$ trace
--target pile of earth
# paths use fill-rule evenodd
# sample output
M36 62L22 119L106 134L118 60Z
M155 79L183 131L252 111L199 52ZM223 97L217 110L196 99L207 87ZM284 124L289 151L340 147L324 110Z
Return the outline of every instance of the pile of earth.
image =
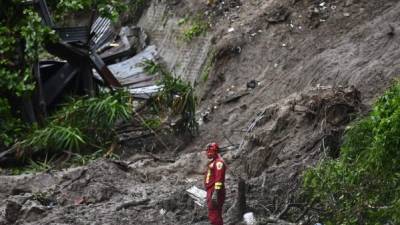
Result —
M140 153L134 154L123 161L107 160L99 160L87 166L74 168L63 171L50 171L42 173L16 176L0 176L1 218L2 224L75 224L79 225L94 224L201 224L207 222L206 209L196 205L185 191L194 185L202 189L204 168L207 162L204 152L188 153L181 154L177 157L171 152L164 151L153 157ZM296 186L299 173L305 166L317 161L320 154L337 154L338 142L346 124L351 119L351 115L360 111L359 92L353 88L342 88L321 87L301 93L295 94L284 100L265 107L251 123L240 149L223 152L222 154L229 166L226 184L228 191L224 217L229 224L237 224L234 212L239 176L247 180L248 187L247 194L248 198L246 211L254 211L259 218L268 218L275 216L262 211L268 209L260 206L270 202L279 202L292 194L283 191ZM267 190L274 191L274 195L266 195ZM321 139L325 140L323 145L319 144ZM248 151L254 147L257 151ZM290 126L294 129L285 129ZM292 140L290 146L288 140Z

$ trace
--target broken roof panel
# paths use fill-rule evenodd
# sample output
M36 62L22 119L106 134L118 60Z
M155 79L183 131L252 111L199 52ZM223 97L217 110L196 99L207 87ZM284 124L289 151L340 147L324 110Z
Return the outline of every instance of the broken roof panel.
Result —
M109 70L113 73L116 79L121 83L123 87L126 87L133 96L139 98L147 98L151 96L160 91L161 88L162 87L156 84L157 76L150 76L145 73L142 64L146 60L154 60L157 56L156 46L152 45L147 47L142 51L136 55L128 59L118 63L110 65L108 65ZM96 77L100 78L97 73L95 73Z
M112 23L110 19L101 17L97 17L93 24L91 28L91 34L93 35L91 39L94 49L98 49L112 41L115 37L117 35L112 25Z

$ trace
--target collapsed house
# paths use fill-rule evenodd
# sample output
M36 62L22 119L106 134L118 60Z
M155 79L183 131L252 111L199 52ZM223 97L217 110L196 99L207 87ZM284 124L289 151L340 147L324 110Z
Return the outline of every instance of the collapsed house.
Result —
M17 106L28 122L36 122L46 117L52 109L67 95L78 96L86 95L93 96L102 88L113 90L120 88L127 88L134 98L141 99L147 99L159 90L159 86L155 82L158 77L145 75L140 63L146 60L154 60L157 56L156 46L148 46L148 37L140 27L126 27L118 28L112 24L111 20L99 16L94 12L87 16L86 21L80 21L73 25L59 26L54 23L45 0L32 0L22 3L27 7L33 6L39 14L44 25L52 28L60 38L55 42L46 42L44 48L60 60L51 60L39 61L34 65L33 73L36 83L36 89L30 98L23 100L23 104Z

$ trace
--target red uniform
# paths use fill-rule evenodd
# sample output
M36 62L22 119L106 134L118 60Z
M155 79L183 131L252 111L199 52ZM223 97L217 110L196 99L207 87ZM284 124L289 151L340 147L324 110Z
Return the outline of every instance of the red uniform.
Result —
M207 170L205 178L205 187L207 192L207 196L208 216L210 221L212 225L223 225L222 212L222 207L224 203L226 194L225 189L225 174L226 166L222 158L219 155L210 162L207 166ZM214 191L217 191L217 204L212 204L212 196Z

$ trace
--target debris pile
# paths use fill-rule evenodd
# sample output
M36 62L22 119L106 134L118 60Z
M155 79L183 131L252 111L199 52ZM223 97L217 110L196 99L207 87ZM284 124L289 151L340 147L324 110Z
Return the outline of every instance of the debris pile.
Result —
M295 190L299 190L299 178L306 167L314 165L322 158L334 158L338 156L342 136L347 124L355 118L353 115L361 113L363 109L359 91L354 88L318 86L300 93L295 93L284 99L268 106L261 110L254 119L250 121L247 131L239 148L236 153L238 160L230 166L236 168L236 172L243 171L244 176L250 180L251 191L249 197L251 205L259 210L258 214L265 210L259 205L269 205L270 215L278 209L286 209L288 202L297 201ZM283 219L286 212L280 212L276 219ZM263 193L263 198L260 198L259 193Z

